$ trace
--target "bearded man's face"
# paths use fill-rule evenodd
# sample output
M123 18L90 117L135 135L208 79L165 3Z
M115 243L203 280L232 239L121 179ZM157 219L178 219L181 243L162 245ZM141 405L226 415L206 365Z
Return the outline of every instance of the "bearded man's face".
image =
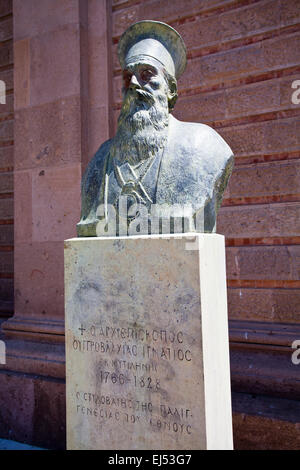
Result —
M168 115L168 84L163 69L159 65L148 62L137 61L127 64L127 68L123 72L123 94L124 98L121 112L119 120L120 125L124 120L127 124L132 126L132 131L144 128L148 124L154 126L154 128L160 128L160 125L164 124Z
M126 160L131 164L137 163L155 154L165 146L167 139L167 132L169 120L169 89L168 80L163 68L155 59L143 62L141 60L129 63L123 73L123 92L124 98L120 115L118 121L117 131L111 147L111 153L117 162Z

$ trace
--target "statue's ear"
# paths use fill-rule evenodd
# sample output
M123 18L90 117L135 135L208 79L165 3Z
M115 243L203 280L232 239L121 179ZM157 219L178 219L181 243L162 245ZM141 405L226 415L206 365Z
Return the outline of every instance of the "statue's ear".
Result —
M177 89L177 82L175 78L169 76L168 79L168 95L169 111L172 111L174 107L178 96Z

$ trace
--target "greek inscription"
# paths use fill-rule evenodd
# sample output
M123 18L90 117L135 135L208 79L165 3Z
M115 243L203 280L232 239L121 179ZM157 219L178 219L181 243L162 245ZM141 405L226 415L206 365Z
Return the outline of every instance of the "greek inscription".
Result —
M108 340L133 340L137 342L147 342L151 341L165 343L165 344L172 343L183 343L183 332L179 331L177 332L159 329L136 328L128 327L121 327L101 326L91 325L89 329L84 328L82 324L79 329L82 336L84 331L88 331L91 336L100 338Z
M119 408L126 410L128 410L152 413L153 408L153 404L150 402L143 402L122 397L111 396L107 395L100 395L85 391L76 391L76 398L78 401L87 402L96 406L103 406Z
M152 371L157 372L157 365L153 363L142 363L126 361L126 360L115 359L111 361L111 363L112 367L118 370L131 370L135 371L148 372Z
M77 329L81 332L81 335L83 335L83 331L85 331L85 330L81 324L81 327Z
M110 383L115 384L123 385L128 382L130 382L130 379L124 375L123 374L119 374L113 373L107 371L103 371L101 370L99 375L100 377L100 381L104 383L112 382Z
M173 360L186 361L190 362L192 359L191 351L190 350L167 348L156 349L156 348L149 346L143 346L143 350L142 351L143 357L146 357L148 359L155 359L153 358L160 359Z
M164 418L169 418L171 417L177 419L187 419L191 417L192 417L191 410L182 408L171 407L167 405L161 404L160 407L161 416Z
M151 377L145 377L137 378L135 375L134 378L134 383L135 387L145 388L149 390L154 390L156 391L160 389L160 383L159 379L154 379Z
M161 404L155 411L160 413L160 416L153 416L154 408L152 402L142 402L115 396L101 395L94 394L86 391L76 391L76 397L79 403L76 407L77 413L89 417L100 418L108 420L123 421L133 425L138 422L142 422L159 431L167 431L173 433L192 435L192 425L188 422L192 417L192 411L188 409L169 406L165 404ZM146 380L145 382L143 386L146 386Z
M161 419L155 419L151 418L150 421L150 425L158 430L163 431L171 431L175 433L184 434L192 434L192 426L188 424L173 422L162 421Z
M74 338L72 346L74 350L81 352L95 352L104 354L125 356L130 357L136 357L140 355L148 360L155 360L164 359L170 361L184 361L188 362L192 361L192 352L188 349L166 347L156 348L148 345L124 344L116 344L112 342L100 342L89 340L81 340Z
M102 409L98 409L86 407L81 405L77 405L77 413L80 413L84 415L90 416L99 417L107 419L111 419L113 418L117 420L117 422L120 418L120 413L117 411L113 412L108 410Z
M76 391L77 407L77 413L88 418L102 419L135 426L139 423L148 428L161 432L191 435L192 431L191 421L193 416L191 410L183 407L157 402L159 394L155 395L155 405L150 401L146 402L133 399L131 394L127 394L129 383L135 391L133 395L139 396L139 389L149 393L149 397L154 393L159 392L166 387L162 384L158 372L163 363L168 362L176 364L184 363L188 364L192 362L192 351L185 344L185 335L183 331L167 329L139 327L140 328L103 325L92 325L80 324L78 336L73 338L73 349L79 353L99 355L97 378L110 391L124 390L124 396L94 393L86 391Z

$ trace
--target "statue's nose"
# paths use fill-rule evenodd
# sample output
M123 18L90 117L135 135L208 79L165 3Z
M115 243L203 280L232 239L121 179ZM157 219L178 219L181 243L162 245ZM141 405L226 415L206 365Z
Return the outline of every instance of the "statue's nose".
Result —
M135 74L132 74L130 82L130 86L131 88L135 88L140 87L137 77L136 78Z

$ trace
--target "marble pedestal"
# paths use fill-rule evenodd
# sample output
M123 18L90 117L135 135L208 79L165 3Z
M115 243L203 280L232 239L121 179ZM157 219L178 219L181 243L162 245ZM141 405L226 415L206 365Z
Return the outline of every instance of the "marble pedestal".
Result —
M230 384L224 237L216 234L186 234L180 237L174 235L113 238L78 238L65 241L65 299L67 410L67 449L180 449L233 449Z

